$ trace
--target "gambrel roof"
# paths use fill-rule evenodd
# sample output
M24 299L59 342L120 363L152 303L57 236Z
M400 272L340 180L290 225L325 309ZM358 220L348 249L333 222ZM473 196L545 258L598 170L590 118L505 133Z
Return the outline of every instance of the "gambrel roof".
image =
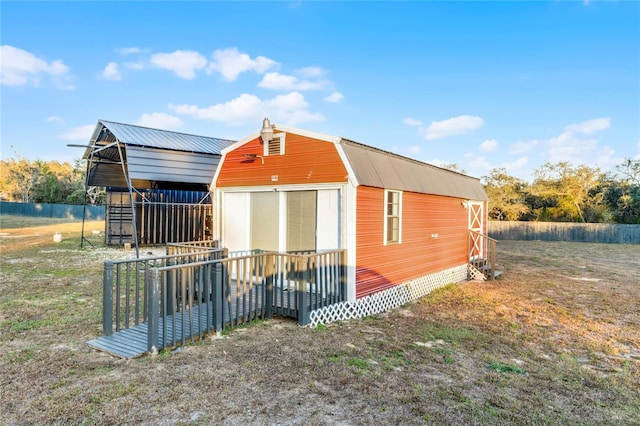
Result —
M406 157L395 154L345 139L341 139L340 143L348 159L358 184L367 186L462 198L473 200L485 201L489 200L479 179Z
M291 127L283 125L273 124L275 131L295 134L334 144L340 153L344 164L356 186L360 185L388 189L461 198L470 200L487 201L488 197L479 179L370 146L344 138ZM255 132L223 150L222 155L260 137L260 132Z

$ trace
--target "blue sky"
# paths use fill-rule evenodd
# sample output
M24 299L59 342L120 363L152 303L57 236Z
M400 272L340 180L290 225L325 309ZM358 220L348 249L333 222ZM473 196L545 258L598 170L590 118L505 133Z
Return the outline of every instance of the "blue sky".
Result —
M342 137L435 164L455 163L475 177L486 176L492 168L505 167L510 174L530 181L532 171L545 162L566 161L609 169L627 158L640 158L640 2L596 1L474 2L1 2L0 7L1 128L0 135L2 159L18 156L34 159L72 161L83 151L66 144L86 144L98 119L102 119L238 140L259 129L265 116L277 123Z

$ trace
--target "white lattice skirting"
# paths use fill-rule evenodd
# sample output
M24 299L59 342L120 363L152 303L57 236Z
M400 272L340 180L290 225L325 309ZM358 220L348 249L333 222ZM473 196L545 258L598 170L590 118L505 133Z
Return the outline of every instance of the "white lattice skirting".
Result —
M434 290L452 283L457 283L467 280L468 276L467 264L424 276L401 284L389 289L358 299L354 302L343 302L312 311L310 315L310 327L315 327L319 324L327 324L332 322L360 318L394 309L425 296Z

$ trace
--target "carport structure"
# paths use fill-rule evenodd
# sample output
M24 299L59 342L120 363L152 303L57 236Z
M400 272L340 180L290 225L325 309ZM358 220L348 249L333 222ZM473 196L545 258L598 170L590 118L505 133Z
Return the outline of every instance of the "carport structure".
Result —
M139 245L146 245L195 240L204 240L212 238L213 214L209 188L221 157L221 151L236 141L188 134L102 120L99 120L83 157L87 161L86 188L90 186L106 187L107 193L105 229L106 243L112 245L131 243L138 252Z

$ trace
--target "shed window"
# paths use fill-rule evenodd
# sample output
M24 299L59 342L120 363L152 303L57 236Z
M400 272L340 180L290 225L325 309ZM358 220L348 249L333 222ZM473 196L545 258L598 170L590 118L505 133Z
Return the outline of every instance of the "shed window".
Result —
M385 244L397 243L401 243L402 217L402 193L398 191L391 191L387 190L385 193L385 213L384 232L385 238L384 240Z
M285 133L279 133L273 135L272 139L264 146L264 156L284 155L285 149Z

